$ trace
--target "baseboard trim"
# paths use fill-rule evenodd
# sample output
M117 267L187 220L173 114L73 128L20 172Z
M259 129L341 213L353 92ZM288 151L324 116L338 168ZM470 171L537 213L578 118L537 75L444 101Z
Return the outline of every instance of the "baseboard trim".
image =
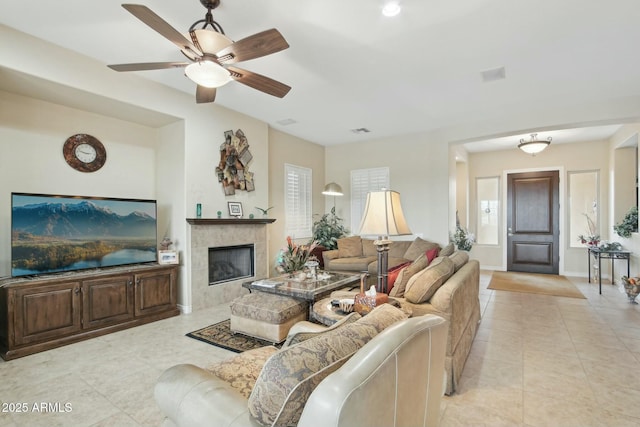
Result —
M183 315L184 314L188 314L192 313L192 306L190 305L182 305L178 304L177 307Z

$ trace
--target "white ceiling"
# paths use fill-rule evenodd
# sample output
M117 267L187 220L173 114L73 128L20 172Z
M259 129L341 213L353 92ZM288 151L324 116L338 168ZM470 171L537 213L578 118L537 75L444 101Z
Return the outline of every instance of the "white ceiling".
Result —
M636 50L640 34L640 5L637 0L535 0L400 0L403 12L393 19L381 16L382 0L222 0L222 5L214 11L214 18L234 41L266 29L277 28L292 46L284 51L238 65L290 85L293 89L284 99L278 99L233 82L218 90L216 103L264 121L275 129L326 145L430 131L486 121L507 120L512 111L562 111L580 104L612 104L614 100L640 95L640 56ZM175 46L123 9L118 1L67 0L43 2L0 0L0 23L107 63L180 61L184 59ZM180 31L186 31L192 23L204 17L205 10L198 0L139 0ZM177 69L141 72L137 74L193 94L195 86ZM565 136L578 140L604 139L617 130L616 126L593 126L579 130L563 130ZM471 152L516 144L525 134L467 145ZM480 72L504 66L506 79L483 84ZM540 137L552 136L556 144L563 138L547 129L538 133ZM355 128L368 128L369 134L354 134ZM288 126L277 123L289 119L296 121Z

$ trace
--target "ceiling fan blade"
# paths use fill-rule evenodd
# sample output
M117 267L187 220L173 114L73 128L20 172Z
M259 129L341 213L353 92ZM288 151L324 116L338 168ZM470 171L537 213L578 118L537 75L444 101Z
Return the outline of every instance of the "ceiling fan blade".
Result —
M210 88L199 85L198 84L196 92L196 103L209 103L215 101L216 93L216 88Z
M122 4L122 7L128 11L144 23L172 42L182 50L190 51L195 55L199 57L203 55L194 45L191 41L156 14L144 5L128 4Z
M271 29L253 35L240 40L236 42L216 53L219 62L223 64L231 64L261 57L287 49L289 45L279 31L275 29Z
M233 79L241 83L258 90L276 97L282 98L290 91L291 87L265 76L239 68L233 67L224 67L230 72Z
M118 64L108 65L108 67L116 71L122 72L131 71L141 71L162 69L175 68L180 68L185 67L191 63L187 62L154 62L152 63L136 63Z

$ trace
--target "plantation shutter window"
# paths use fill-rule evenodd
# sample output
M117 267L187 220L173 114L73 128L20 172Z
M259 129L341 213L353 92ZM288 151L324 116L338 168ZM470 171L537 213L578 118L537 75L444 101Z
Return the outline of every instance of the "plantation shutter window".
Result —
M384 188L390 189L389 167L382 167L380 168L375 168L355 170L351 170L351 230L353 234L358 234L362 217L366 203L367 195L370 191L378 191Z
M285 164L285 233L295 239L304 238L310 238L312 235L312 196L311 192L312 184L312 171L311 169L289 164Z

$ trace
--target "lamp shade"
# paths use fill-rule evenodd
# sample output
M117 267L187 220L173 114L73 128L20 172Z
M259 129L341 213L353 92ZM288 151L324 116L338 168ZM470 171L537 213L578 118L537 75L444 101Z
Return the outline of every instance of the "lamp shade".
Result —
M331 183L326 184L322 193L323 195L336 196L341 196L344 194L340 185L334 182L329 182Z
M372 192L368 193L363 217L360 226L360 235L386 236L405 235L412 234L406 222L402 209L399 192L388 190Z

